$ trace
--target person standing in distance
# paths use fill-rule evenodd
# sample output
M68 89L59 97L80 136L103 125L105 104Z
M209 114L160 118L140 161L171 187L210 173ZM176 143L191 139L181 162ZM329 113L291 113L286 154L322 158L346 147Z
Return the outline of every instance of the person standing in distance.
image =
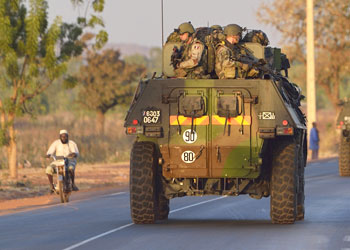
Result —
M312 125L313 126L310 132L309 145L310 150L312 150L312 158L313 160L318 159L319 143L320 139L319 138L319 131L318 131L316 122L313 122Z
M77 145L74 141L70 140L68 134L67 130L60 130L59 139L55 140L51 145L46 153L46 157L49 158L53 155L55 156L59 156L68 158L68 169L70 177L72 181L72 188L74 192L79 190L75 183L75 169L77 161L76 159L79 155L79 151ZM49 181L51 192L52 194L55 190L53 182L53 175L55 172L57 162L53 161L46 169L46 173Z

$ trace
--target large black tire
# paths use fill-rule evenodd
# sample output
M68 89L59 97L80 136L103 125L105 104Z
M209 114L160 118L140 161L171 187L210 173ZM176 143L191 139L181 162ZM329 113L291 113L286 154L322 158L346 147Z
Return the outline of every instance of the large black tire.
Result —
M342 136L341 134L340 143L339 164L339 175L342 176L350 176L350 138Z
M305 160L307 156L304 152L307 151L303 148L308 146L305 143L301 148L299 153L298 166L298 184L297 205L297 210L296 219L297 221L304 220L305 212L304 202L305 200L304 188L305 184L304 174L305 170L306 162Z
M272 164L271 181L270 215L272 223L277 224L292 224L296 221L297 205L297 194L296 190L298 162L298 148L295 142L288 138L282 138L274 143Z
M168 199L163 195L161 194L157 197L159 197L158 202L158 206L157 219L161 220L165 220L168 219L169 211L170 210L169 205L169 199Z
M153 224L157 217L158 203L157 198L156 183L157 169L156 171L157 163L155 145L150 142L135 142L131 151L130 166L130 198L131 218L135 224Z

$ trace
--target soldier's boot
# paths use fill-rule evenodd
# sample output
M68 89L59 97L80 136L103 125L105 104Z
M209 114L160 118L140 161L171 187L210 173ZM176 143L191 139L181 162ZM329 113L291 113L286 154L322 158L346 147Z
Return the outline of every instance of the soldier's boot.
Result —
M48 180L49 180L50 188L50 194L56 193L54 192L56 191L55 188L53 181L53 176L49 174L47 174Z
M75 175L74 170L69 170L69 174L72 182L72 190L75 191L79 191L79 189L75 184L75 180L74 182L75 178Z

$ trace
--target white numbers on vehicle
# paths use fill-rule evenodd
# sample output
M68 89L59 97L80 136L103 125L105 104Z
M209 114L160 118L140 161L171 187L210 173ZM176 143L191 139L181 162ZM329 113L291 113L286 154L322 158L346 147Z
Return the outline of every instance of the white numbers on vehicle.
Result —
M143 123L146 124L155 124L160 122L161 111L159 110L147 110L142 112L143 118Z
M188 163L192 163L196 160L195 155L195 153L191 151L184 151L181 156L183 162Z
M195 142L196 142L197 138L197 134L193 129L191 133L191 129L188 129L184 131L183 135L183 139L185 143L191 144Z

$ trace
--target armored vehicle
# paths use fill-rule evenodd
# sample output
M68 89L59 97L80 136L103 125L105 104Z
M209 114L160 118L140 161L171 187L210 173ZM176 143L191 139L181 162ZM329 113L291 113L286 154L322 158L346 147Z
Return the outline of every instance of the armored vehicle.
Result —
M304 168L306 164L307 153L305 117L299 109L300 101L300 89L281 74L281 49L267 48L257 43L246 43L257 58L264 59L266 54L272 56L271 70L258 79L183 79L173 78L173 69L170 65L170 57L174 47L180 45L175 42L169 42L163 48L163 56L164 64L162 77L140 81L125 121L126 133L137 137L131 151L130 166L130 194L131 216L135 224L147 224L168 218L169 210L169 200L176 197L212 195L235 196L246 194L255 199L270 197L270 214L272 222L278 224L289 224L304 218Z
M341 106L341 110L337 119L337 124L339 129L340 128L341 129L340 138L339 162L339 175L342 176L350 176L350 103L348 100L344 100L339 103L339 106Z

